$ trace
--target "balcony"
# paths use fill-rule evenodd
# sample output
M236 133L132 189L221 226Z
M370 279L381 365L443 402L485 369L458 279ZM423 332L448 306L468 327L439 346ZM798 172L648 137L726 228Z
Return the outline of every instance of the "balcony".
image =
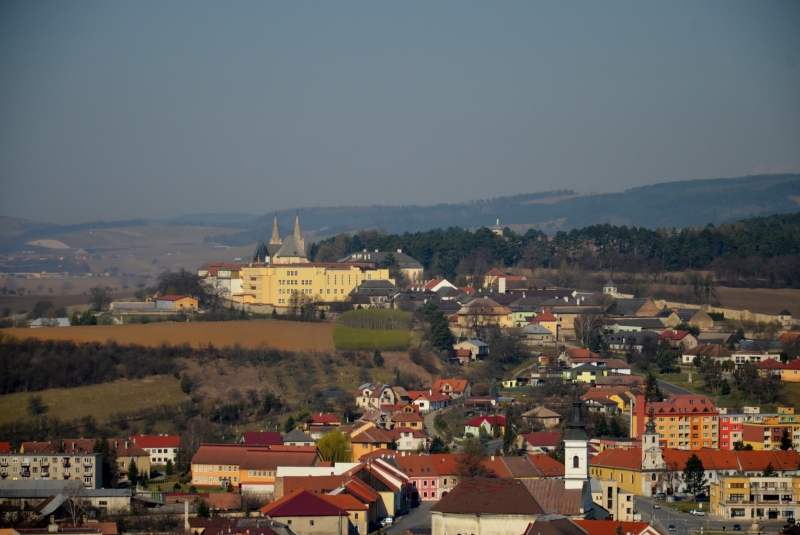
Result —
M26 461L24 460L20 463L22 467L28 466L29 468L30 464L30 461Z
M62 461L62 466L67 469L71 467L71 463L68 461L64 461L63 463Z
M0 462L0 467L6 467L8 466L8 462L7 460L3 460L1 461Z
M47 460L42 459L40 463L40 466L43 467L49 467L50 465L49 461Z
M92 464L92 459L90 458L84 458L83 461L83 465L86 466L91 466Z
M85 480L84 479L83 486L86 487L91 487L92 485L92 483Z

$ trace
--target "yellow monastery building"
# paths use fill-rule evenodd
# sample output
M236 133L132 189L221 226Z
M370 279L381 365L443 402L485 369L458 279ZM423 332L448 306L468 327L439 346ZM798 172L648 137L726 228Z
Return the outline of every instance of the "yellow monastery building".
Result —
M298 216L293 233L283 240L279 238L276 218L269 246L260 241L249 264L241 268L242 292L233 296L234 301L255 308L264 307L268 313L271 307L279 312L313 301L325 302L345 300L362 282L370 280L389 280L389 269L375 269L370 264L347 263L311 263L307 258Z

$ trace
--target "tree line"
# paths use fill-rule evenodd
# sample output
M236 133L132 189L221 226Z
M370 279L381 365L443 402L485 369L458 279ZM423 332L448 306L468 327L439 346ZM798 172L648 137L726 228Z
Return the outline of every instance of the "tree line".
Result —
M564 264L578 264L585 269L655 273L690 270L714 270L718 277L736 282L743 278L762 278L777 286L800 286L800 212L753 218L723 225L676 229L661 228L653 230L628 226L594 225L565 232L560 230L551 240L544 232L532 229L521 235L505 228L501 237L484 226L473 232L458 227L392 235L362 231L354 235L342 234L314 243L309 250L309 258L316 261L331 261L362 250L369 242L369 248L385 251L401 249L421 263L426 270L428 277L439 276L453 278L460 274L483 274L493 266L517 266L529 268L559 268Z

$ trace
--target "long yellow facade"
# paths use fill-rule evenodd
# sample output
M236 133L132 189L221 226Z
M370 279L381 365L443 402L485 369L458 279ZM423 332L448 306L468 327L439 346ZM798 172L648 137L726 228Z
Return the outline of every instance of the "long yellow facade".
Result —
M279 308L289 308L297 305L298 300L305 302L312 301L324 302L345 300L349 294L363 282L369 280L389 280L389 269L371 269L362 265L342 264L327 264L308 263L298 264L246 266L242 268L242 287L241 302L245 304L270 305Z

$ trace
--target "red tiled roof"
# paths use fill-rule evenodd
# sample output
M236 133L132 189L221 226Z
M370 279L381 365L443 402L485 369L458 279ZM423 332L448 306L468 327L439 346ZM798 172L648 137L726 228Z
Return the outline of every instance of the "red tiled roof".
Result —
M408 391L409 398L413 401L421 397L426 399L430 402L438 402L450 400L449 396L443 394L437 391L429 390L423 391ZM465 351L469 356L469 350L457 350L460 351Z
M588 349L578 348L567 348L565 351L568 356L572 359L579 358L599 358L599 355L593 352Z
M784 344L791 344L800 337L800 333L794 332L788 332L780 335L778 340Z
M333 415L329 413L320 413L314 414L307 420L308 423L325 425L328 424L341 424L341 421Z
M192 458L192 464L218 464L237 465L242 469L275 469L279 466L318 466L320 459L315 446L257 446L241 444L207 445L203 444Z
M668 331L670 330L664 332L659 336L659 340L679 340L683 339L686 335L690 334L689 331Z
M727 358L732 355L731 351L718 344L701 344L684 352L685 355L708 356L718 358Z
M315 494L321 494L328 493L344 485L350 478L350 476L344 475L331 475L329 476L283 476L283 495L285 496L296 492L302 489Z
M800 358L789 362L785 365L784 364L783 369L788 370L800 370Z
M521 435L531 446L554 446L558 444L562 436L561 432L555 431L550 431L548 432L544 432L524 434Z
M141 436L132 436L128 438L132 441L143 448L180 448L180 436L176 435L145 435Z
M69 454L92 453L95 441L94 439L64 439L62 440L54 440L50 442L26 442L22 443L24 451L30 453L57 453L63 441L64 451ZM136 457L143 456L149 457L149 453L140 446L125 438L108 438L109 445L116 450L117 455L123 457L132 456Z
M541 472L544 477L552 477L563 476L565 473L565 468L563 464L546 454L529 454L527 456L531 463Z
M166 301L175 301L183 299L187 297L188 296L180 295L165 295L167 296L162 296L157 298L157 300Z
M768 358L756 364L756 368L761 369L783 369L784 365L778 361L772 358Z
M0 442L0 453L11 453L10 442Z
M245 445L283 445L283 440L281 434L277 432L243 432L242 437Z
M494 421L495 416L482 416L474 419L464 424L465 426L476 427L480 425L485 421L491 426ZM505 418L501 415L497 415L497 425L501 426L505 426Z
M445 279L434 279L425 285L424 288L426 290L431 290L439 284L445 281Z
M433 389L438 392L443 392L443 391L460 393L465 391L468 384L468 380L448 379L437 379L434 384ZM449 385L449 389L444 388L445 385Z
M541 515L546 513L534 497L526 490L521 481L513 479L468 479L460 483L430 509L434 511L448 513L465 514L500 514Z
M278 500L261 508L261 513L272 518L307 516L349 516L348 512L326 500L303 489L299 489L298 492L286 495Z
M390 434L399 440L403 433L411 433L412 438L427 438L426 434L418 430L407 427L397 427L389 431L389 435Z
M497 268L493 268L493 269L489 271L484 275L487 277L495 277L497 276L504 277L507 275L506 274Z
M335 495L321 495L320 497L335 506L343 510L353 511L358 510L368 510L369 506L356 498L352 495L348 494L339 494Z
M392 416L391 420L394 422L419 422L424 420L415 412L397 412Z
M616 448L611 449L606 449L590 459L590 465L611 467L636 470L634 469L641 469L641 465L642 453L641 448L632 448L628 449Z
M557 321L558 319L553 313L548 310L546 310L534 317L530 323L533 324L537 324L543 321Z
M470 287L457 287L457 289L465 293L470 294L474 293L476 291L474 288Z

